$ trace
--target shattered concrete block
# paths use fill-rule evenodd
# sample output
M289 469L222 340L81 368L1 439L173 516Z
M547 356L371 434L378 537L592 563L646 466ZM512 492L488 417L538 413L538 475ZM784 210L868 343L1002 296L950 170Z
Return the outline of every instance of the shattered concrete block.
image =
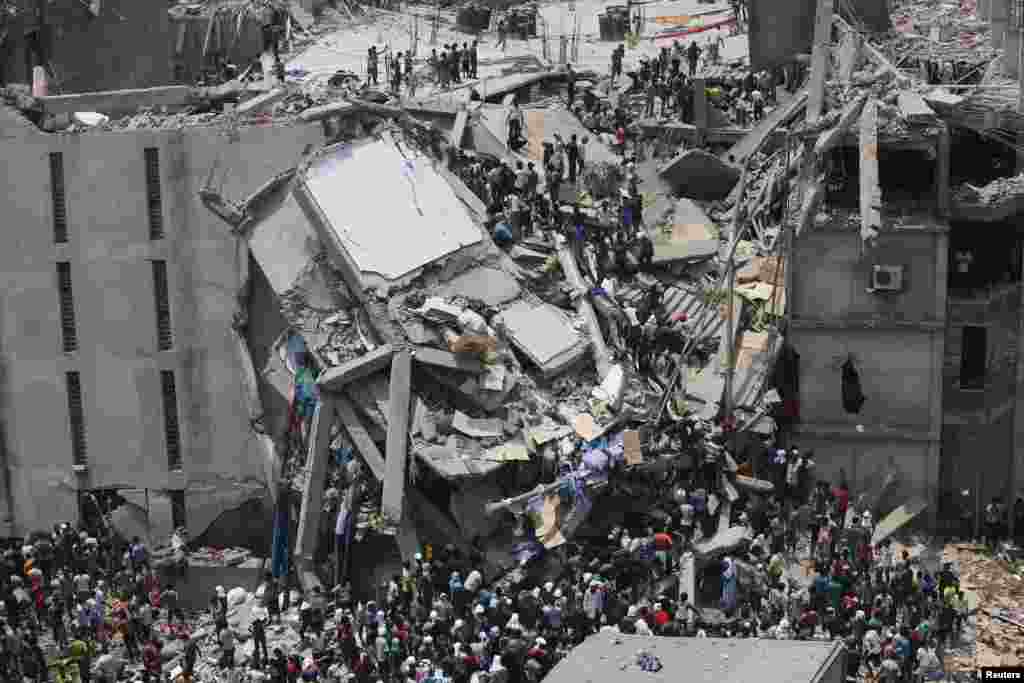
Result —
M661 229L655 228L652 232L652 240L654 249L653 262L658 264L684 260L694 260L710 258L717 252L719 244L714 229L714 224L699 206L691 200L684 198L677 202L672 223Z
M454 416L452 422L452 427L465 435L475 438L500 437L503 434L504 428L502 420L495 418L488 419L472 418L458 410Z
M455 324L462 310L460 307L449 304L443 299L439 297L428 297L424 303L418 311L423 316L447 325Z
M659 171L659 175L671 184L674 192L684 197L703 200L717 200L725 198L739 179L740 171L724 162L714 155L699 149L691 149L685 151L668 162Z
M563 371L578 361L586 351L586 345L564 316L555 308L547 304L534 305L525 301L517 301L503 311L500 317L505 330L511 342L531 360L541 371L544 375L549 377Z

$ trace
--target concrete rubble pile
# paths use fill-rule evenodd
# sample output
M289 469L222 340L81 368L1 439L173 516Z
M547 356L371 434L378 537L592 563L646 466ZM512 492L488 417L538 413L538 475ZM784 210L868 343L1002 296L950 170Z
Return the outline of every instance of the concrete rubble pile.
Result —
M965 183L954 189L954 196L961 201L990 205L1021 196L1024 192L1024 173L1008 178L998 178L983 186L978 187Z
M963 588L976 594L976 617L977 637L976 650L973 657L952 657L951 667L952 671L973 672L983 667L1020 666L1024 661L1024 614L1020 613L1024 601L1024 584L1019 565L991 555L990 549L981 546L965 545L947 545L943 552L943 560L955 563L959 568Z

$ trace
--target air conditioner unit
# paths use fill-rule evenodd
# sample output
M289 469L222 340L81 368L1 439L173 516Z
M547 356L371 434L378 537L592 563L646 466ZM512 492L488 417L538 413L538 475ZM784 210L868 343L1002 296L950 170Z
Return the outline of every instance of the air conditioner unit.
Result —
M897 265L876 265L872 267L871 285L871 289L877 291L901 291L903 288L903 266Z

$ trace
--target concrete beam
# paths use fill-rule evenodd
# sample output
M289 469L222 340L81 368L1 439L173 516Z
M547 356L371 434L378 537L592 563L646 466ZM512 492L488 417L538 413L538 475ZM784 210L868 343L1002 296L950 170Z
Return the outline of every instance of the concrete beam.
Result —
M413 349L413 359L419 363L448 370L480 374L484 372L483 363L478 360L440 349L424 346L418 346Z
M186 86L165 86L153 88L94 92L47 96L38 99L46 114L72 114L76 112L93 111L110 115L132 113L143 107L153 107L159 110L161 107L176 108L184 107L193 95L193 88Z
M318 385L324 390L337 392L342 390L347 384L364 378L386 368L391 362L395 350L389 345L384 345L362 356L325 371L318 380Z
M825 85L829 64L831 29L833 21L833 12L834 0L818 0L816 12L810 75L806 116L807 123L812 124L816 123L821 116L824 103Z
M385 460L349 399L341 394L336 394L334 398L336 413L342 425L349 436L356 450L377 480L382 481L385 476Z
M409 351L403 350L395 353L392 359L389 392L389 411L384 482L383 481L382 513L389 519L399 522L403 520L403 509L408 453L411 390L412 355Z
M944 218L950 216L951 198L950 173L951 169L950 148L950 136L948 128L944 124L938 138L936 152L936 187L937 207L939 216Z
M702 139L709 126L709 106L706 89L706 82L704 78L695 78L693 81L693 98L694 120L697 130L698 144L702 142Z
M309 447L306 464L306 478L303 488L301 507L294 555L305 568L311 568L316 547L321 515L332 427L336 418L336 411L333 397L325 393L316 407L310 428Z
M561 244L558 249L558 256L563 272L573 291L576 302L577 313L582 316L587 325L595 361L598 371L599 377L604 378L611 367L610 355L599 324L596 314L588 297L589 288L583 280L578 268L575 257L567 244Z
M819 137L814 147L815 156L820 160L827 152L841 144L847 132L860 115L867 98L867 94L862 94L845 106L836 125Z
M457 149L462 149L466 129L469 119L469 114L468 109L461 109L456 116L451 136L451 144Z
M287 91L282 85L239 104L236 110L239 114L250 114L259 112L283 99L286 95Z
M859 132L860 158L859 169L860 189L861 237L865 242L877 236L882 227L881 208L882 199L879 176L877 126L877 101L873 99L865 104L861 114Z
M804 195L804 200L799 217L797 225L796 234L798 237L811 227L818 208L825 195L825 186L823 177L818 177L810 182Z

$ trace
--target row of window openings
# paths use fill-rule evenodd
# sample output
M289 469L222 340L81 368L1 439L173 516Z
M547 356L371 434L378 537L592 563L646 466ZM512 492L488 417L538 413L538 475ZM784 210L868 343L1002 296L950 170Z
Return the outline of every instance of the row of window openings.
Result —
M65 374L73 464L77 467L85 468L88 462L86 430L84 415L84 401L80 372L70 371ZM173 371L160 371L164 424L164 431L168 469L174 471L182 469L181 444L175 375Z
M163 217L159 154L158 148L150 147L144 149L144 160L149 236L150 240L161 240L165 235ZM54 238L55 243L62 244L69 242L69 233L66 200L65 177L63 158L62 153L56 152L49 155Z
M156 334L157 350L162 351L170 350L173 346L167 268L166 261L160 260L151 260L156 319ZM57 262L57 273L63 352L68 353L78 350L78 338L70 262Z

